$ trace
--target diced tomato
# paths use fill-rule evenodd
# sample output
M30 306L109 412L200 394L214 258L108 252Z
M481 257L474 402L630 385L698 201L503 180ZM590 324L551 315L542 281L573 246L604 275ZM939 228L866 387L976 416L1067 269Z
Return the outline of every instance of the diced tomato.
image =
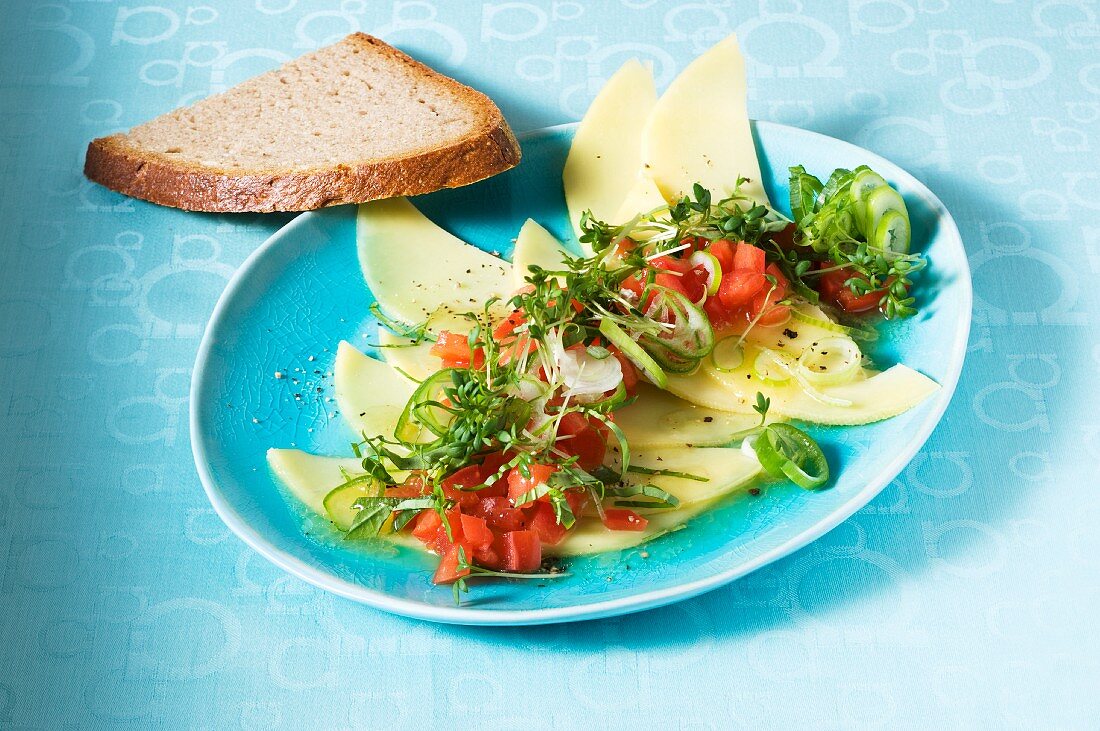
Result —
M476 486L482 483L480 465L469 465L458 470L443 480L440 484L444 494L449 500L455 501L460 505L466 507L471 506L478 501L478 492L468 491L462 489Z
M735 244L727 239L720 239L710 244L709 251L718 261L723 272L728 272L734 270L734 258Z
M445 511L445 525L442 521L437 531L434 543L434 549L438 554L443 555L446 549L452 544L462 541L461 522L460 518L461 514L461 507L455 506ZM447 530L448 526L450 530L449 535Z
M784 250L788 250L794 247L794 235L797 231L797 225L793 223L780 231L773 234L771 239Z
M775 278L776 280L776 288L777 292L781 292L785 297L789 290L789 282L781 270L776 264L773 263L766 266L765 273Z
M766 260L766 256L764 250L750 244L743 242L739 242L736 246L733 259L733 269L737 270L761 273L765 272Z
M412 522L413 526L412 533L413 536L425 543L430 543L434 541L441 526L442 522L438 514L434 509L427 508L420 511L419 515Z
M847 269L837 269L839 270L828 271L817 276L818 283L817 288L822 297L834 304L838 304L838 296L840 292L845 286L846 280L850 278ZM821 269L827 269L834 265L832 262L823 262L820 266Z
M472 487L481 484L481 469L480 465L473 464L462 468L454 472L440 483L445 493L451 490L457 490L463 488Z
M436 342L429 351L431 355L441 358L443 367L448 368L469 368L472 364L474 368L481 368L484 364L484 353L479 349L472 354L466 335L442 331L438 337Z
M526 331L514 337L507 338L501 342L501 354L498 360L499 364L504 365L526 354L532 353L536 350L537 344L535 340Z
M654 279L654 283L681 293L696 303L701 299L706 289L709 273L702 267L693 267L689 261L666 255L657 258L651 262L658 272Z
M861 274L846 268L827 272L820 276L819 291L823 298L850 313L858 313L870 311L878 307L881 300L886 291L885 289L874 290L864 295L855 295L846 284L848 279L855 278L867 279ZM825 262L824 267L832 266L832 262ZM887 280L887 285L893 282Z
M465 357L470 358L470 350L468 340L466 336L448 331L442 331L439 335L436 342L430 349L430 353L436 357L456 359Z
M500 469L502 465L511 459L514 455L513 453L499 452L493 452L485 457L480 466L480 476L483 481L493 477Z
M559 445L565 452L578 457L577 463L582 469L589 470L595 469L602 465L606 451L606 437L601 434L600 430L592 428L576 433L566 446Z
M844 289L839 296L839 305L845 310L850 313L861 313L870 311L879 307L886 292L886 289L873 290L864 295L856 295L848 289Z
M681 240L681 245L688 244L691 248L684 252L688 254L695 251L699 251L705 249L709 242L709 240L703 237L687 237Z
M605 509L603 520L604 525L610 530L627 531L644 531L648 524L648 520L632 510L626 509Z
M398 485L387 488L384 493L385 497L402 498L402 499L418 497L422 495L426 494L430 491L422 475L417 472L413 472L406 480L403 484Z
M707 298L703 305L703 308L712 326L716 331L720 331L728 327L732 322L731 314L729 310L723 306L719 297L717 295Z
M508 496L514 503L523 495L541 484L545 484L556 470L553 466L537 464L532 464L527 467L530 476L524 476L520 467L511 468L508 478ZM529 501L521 505L516 503L516 507L523 507L530 503Z
M684 274L692 268L691 264L686 260L669 255L663 255L650 260L651 266L657 269Z
M500 340L512 334L516 328L523 324L526 320L524 313L519 310L514 310L511 314L496 327L493 334L496 339Z
M633 274L624 279L620 285L620 289L633 293L635 296L640 297L645 287L645 283L644 278L638 274Z
M474 548L474 562L479 566L490 569L497 570L502 569L503 544L500 536L494 534L492 544L485 548Z
M600 422L598 427L579 413L571 412L562 417L559 423L558 433L559 437L568 437L556 443L557 448L570 455L578 458L577 464L583 469L588 470L594 469L602 465L606 450L606 436L603 432L606 428Z
M761 315L757 321L758 325L764 327L771 327L783 324L789 320L790 316L790 307L783 305L772 305L768 310Z
M384 489L384 496L388 498L394 498L405 499L418 497L423 494L421 487L417 485L404 484Z
M692 302L699 302L705 297L708 285L710 274L704 267L700 265L691 269L683 278L683 285L685 289L685 293Z
M568 503L573 514L578 517L583 513L587 506L589 500L589 496L587 490L570 489L564 492L565 498Z
M465 514L461 514L460 517L463 539L476 549L489 547L493 539L493 534L487 524L486 520L480 517Z
M480 465L480 478L482 482L493 480L490 486L477 491L478 498L491 497L505 497L507 493L507 469L502 476L494 480L502 465L514 457L516 453L510 452L496 452L487 456Z
M759 317L757 324L765 327L781 324L789 318L789 306L775 304L788 295L789 282L775 264L769 264L765 273L776 280L774 286L768 282L765 288L753 297L751 311L754 318Z
M530 572L535 571L541 566L541 544L538 534L532 530L519 530L505 533L502 537L503 550L502 565L506 571L519 572Z
M588 419L582 414L575 412L571 412L566 414L560 419L558 433L562 435L572 435L590 427Z
M623 354L618 348L612 347L610 350L615 358L619 361L622 372L624 387L629 395L634 395L639 378L639 374L637 368L632 361Z
M629 237L622 237L616 245L616 249L615 253L620 257L625 256L637 246L636 242Z
M433 577L433 583L438 584L449 584L470 573L470 569L458 570L460 545L456 544L449 547L442 555L438 566ZM468 547L463 547L465 550L467 562L469 562L472 557Z
M687 296L687 289L684 281L685 277L684 275L662 272L655 275L654 282L656 285L667 288Z
M527 516L520 510L514 507L508 497L482 497L477 505L470 509L473 514L484 519L491 529L503 532L525 529L527 522Z
M555 545L563 540L568 531L565 527L558 523L553 506L548 502L539 502L532 508L529 524L529 529L537 533L541 542L548 545Z
M764 288L766 281L763 273L738 269L734 270L724 275L717 295L724 307L731 309L745 305L752 301L753 297Z
M526 331L515 335L514 331L526 322L526 316L521 310L515 310L494 329L494 336L501 344L501 355L498 362L502 365L523 354L532 352L536 348L536 344Z

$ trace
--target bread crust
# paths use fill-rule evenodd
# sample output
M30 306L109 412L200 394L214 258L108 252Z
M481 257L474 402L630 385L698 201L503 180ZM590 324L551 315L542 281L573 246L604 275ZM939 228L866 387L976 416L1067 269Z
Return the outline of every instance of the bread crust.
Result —
M127 144L127 135L119 134L95 139L89 144L83 172L89 179L115 191L158 204L194 211L231 212L301 211L397 196L415 195L477 182L515 166L520 160L520 146L496 105L485 95L439 73L376 38L356 32L341 42L362 43L383 51L466 99L472 108L481 110L482 121L477 129L452 144L392 158L307 170L265 170L245 173L213 169L176 160L169 155L136 149Z

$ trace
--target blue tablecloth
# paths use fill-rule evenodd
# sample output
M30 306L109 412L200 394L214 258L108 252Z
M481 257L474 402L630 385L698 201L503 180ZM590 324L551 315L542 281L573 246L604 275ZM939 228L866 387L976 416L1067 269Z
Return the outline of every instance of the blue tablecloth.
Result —
M1098 479L1100 424L1097 276L1100 271L1100 6L1087 0L849 0L845 2L356 2L165 0L149 5L98 0L6 1L0 20L0 537L0 728L455 728L761 728L986 727L1096 728L1100 723L1100 599ZM801 126L855 142L904 165L944 199L962 229L975 279L975 323L962 382L946 417L923 451L878 499L817 543L728 587L665 609L600 622L527 629L462 629L400 619L333 597L285 575L231 536L209 507L193 468L186 429L188 375L204 322L233 268L290 216L207 216L164 209L108 192L82 179L85 143L220 89L360 28L491 94L517 131L577 119L603 81L630 55L651 61L662 87L689 60L730 31L738 31L750 64L752 116Z

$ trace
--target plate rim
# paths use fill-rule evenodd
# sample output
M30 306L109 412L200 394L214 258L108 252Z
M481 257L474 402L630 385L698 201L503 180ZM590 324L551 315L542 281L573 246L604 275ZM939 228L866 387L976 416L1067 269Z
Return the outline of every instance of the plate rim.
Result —
M260 260L284 238L331 209L303 212L271 235L241 262L221 293L204 328L192 370L189 394L189 434L195 466L206 496L222 522L248 546L286 572L317 587L371 607L407 617L449 624L510 626L558 623L600 618L641 611L690 598L725 585L790 554L831 531L877 496L911 461L935 430L953 399L964 364L972 319L973 295L971 271L960 231L946 205L922 182L894 162L852 143L810 130L774 122L752 120L752 125L828 141L866 157L869 165L884 164L899 172L896 177L914 194L920 196L938 215L939 223L960 247L962 276L960 280L964 316L956 324L948 368L935 409L927 415L901 451L865 482L865 487L821 519L780 544L730 568L690 582L593 603L535 609L484 609L475 607L439 606L402 598L342 579L278 548L247 522L222 494L212 472L200 420L200 394L204 392L208 377L206 366L231 303ZM576 121L531 130L518 136L523 141L577 127Z

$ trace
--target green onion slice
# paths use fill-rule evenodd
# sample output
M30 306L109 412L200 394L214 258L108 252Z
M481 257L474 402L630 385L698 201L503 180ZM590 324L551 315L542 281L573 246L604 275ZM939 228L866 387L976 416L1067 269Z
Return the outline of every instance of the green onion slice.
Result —
M858 374L862 359L862 354L857 344L851 338L837 336L821 338L805 349L799 358L797 367L806 381L815 386L835 386L852 381Z
M708 273L708 282L706 292L707 296L712 296L718 293L722 280L722 270L719 260L712 254L706 251L696 251L689 258L689 262L693 267L700 266L704 268Z
M770 349L764 348L758 354L753 363L753 370L759 378L768 383L779 384L787 382L791 377L791 367L788 363L786 357L779 353Z
M824 454L814 439L796 427L783 423L769 425L752 443L752 447L764 470L773 477L786 477L803 489L811 490L821 488L829 480L829 466Z
M443 396L443 389L453 382L453 375L456 369L442 369L424 380L413 393L398 420L395 430L396 437L403 441L416 441L422 433L422 429L426 428L438 435L446 431L446 426L451 417L439 404L439 398Z
M721 372L731 372L741 367L744 361L744 346L740 337L730 336L717 342L711 354L711 360L715 369Z
M623 354L639 367L654 384L663 389L667 386L667 376L658 364L614 321L605 317L601 322L599 329L601 334L620 349Z

